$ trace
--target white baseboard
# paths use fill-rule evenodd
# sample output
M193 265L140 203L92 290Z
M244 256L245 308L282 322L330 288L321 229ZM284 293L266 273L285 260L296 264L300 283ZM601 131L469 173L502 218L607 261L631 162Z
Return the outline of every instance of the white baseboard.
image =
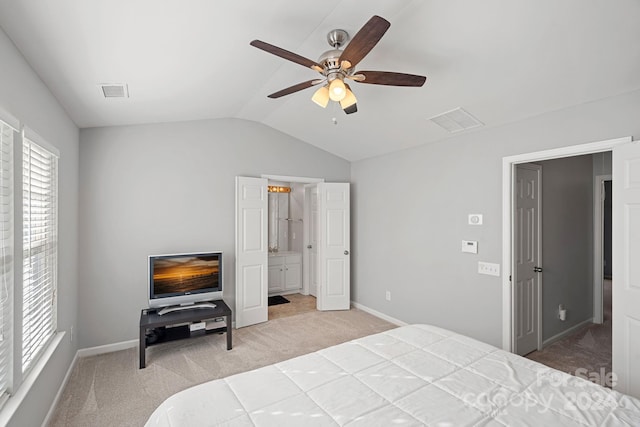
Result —
M133 340L116 343L93 347L78 350L77 355L79 357L85 357L102 354L123 350L138 346L139 340L135 339Z
M372 315L387 321L394 324L398 326L405 326L409 324L400 320L392 317L363 305L353 301L352 300L351 305L358 309L366 312Z
M593 323L593 318L589 318L569 328L564 331L549 338L542 343L543 347L553 343L554 342L559 340L581 328L588 324Z
M69 380L71 374L77 363L78 358L113 352L135 347L139 344L137 339L128 341L112 344L82 349L78 349L72 361L47 414L43 422L42 426L47 426L51 420L51 419L62 395L63 391Z
M73 359L60 386L58 391L42 424L42 426L48 426L49 424L61 397L64 389L68 382L72 372L76 365L78 357L78 352L77 352Z
M63 338L66 334L65 330L55 333L49 344L45 348L40 358L34 364L31 369L23 379L22 383L18 386L13 395L5 401L0 414L0 426L6 426L23 403L26 397L34 386L38 378L53 355L57 350Z

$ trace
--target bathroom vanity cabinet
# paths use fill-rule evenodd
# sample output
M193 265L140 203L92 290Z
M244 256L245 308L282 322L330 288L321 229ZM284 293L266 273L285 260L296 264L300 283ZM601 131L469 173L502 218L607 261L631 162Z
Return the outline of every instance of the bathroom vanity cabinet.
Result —
M268 290L270 294L287 291L294 291L302 288L302 267L301 254L294 252L282 252L278 253L269 254L268 265Z

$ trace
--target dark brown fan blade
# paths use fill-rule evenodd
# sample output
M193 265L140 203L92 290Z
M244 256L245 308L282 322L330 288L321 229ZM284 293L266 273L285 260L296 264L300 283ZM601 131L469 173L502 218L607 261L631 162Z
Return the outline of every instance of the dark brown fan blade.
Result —
M347 68L352 68L364 58L378 42L389 28L391 24L386 20L378 16L373 16L358 32L347 45L340 57L340 63L347 60L350 64Z
M300 83L271 94L267 97L274 99L305 89L313 86L323 81L321 80L315 79L304 82Z
M425 76L402 73L377 71L358 71L357 73L365 76L365 80L356 80L361 83L382 85L399 86L422 87L426 80Z
M354 104L342 110L347 114L352 114L358 111L357 108L357 104Z
M278 47L259 40L254 40L249 44L255 47L277 56L304 66L312 69L319 72L324 71L321 65L314 61L294 53Z

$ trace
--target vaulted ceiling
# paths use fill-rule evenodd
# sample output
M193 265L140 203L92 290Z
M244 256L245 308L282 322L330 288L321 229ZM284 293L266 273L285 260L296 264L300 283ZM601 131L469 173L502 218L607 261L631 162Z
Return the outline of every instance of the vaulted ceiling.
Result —
M225 2L206 0L0 0L0 25L80 128L232 117L260 122L352 161L447 138L451 135L428 119L460 106L489 127L640 89L640 2L636 0L368 0L329 0L313 3L291 0L237 0ZM266 98L270 93L319 76L313 71L249 46L250 40L259 39L314 60L330 48L325 37L331 29L342 28L353 36L372 15L379 15L392 22L388 32L357 68L427 75L427 83L421 88L391 87L353 83L352 88L358 99L358 113L346 116L334 102L324 110L311 102L312 88L275 100ZM100 83L127 83L130 97L104 99Z

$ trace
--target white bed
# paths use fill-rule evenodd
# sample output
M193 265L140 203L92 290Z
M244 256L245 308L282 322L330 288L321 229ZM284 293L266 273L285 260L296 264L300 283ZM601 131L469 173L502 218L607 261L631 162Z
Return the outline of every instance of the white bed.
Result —
M427 325L410 325L369 336L259 369L202 384L175 394L162 403L148 420L146 426L312 426L396 426L428 425L433 426L516 426L523 425L566 426L640 426L640 401L453 332Z

